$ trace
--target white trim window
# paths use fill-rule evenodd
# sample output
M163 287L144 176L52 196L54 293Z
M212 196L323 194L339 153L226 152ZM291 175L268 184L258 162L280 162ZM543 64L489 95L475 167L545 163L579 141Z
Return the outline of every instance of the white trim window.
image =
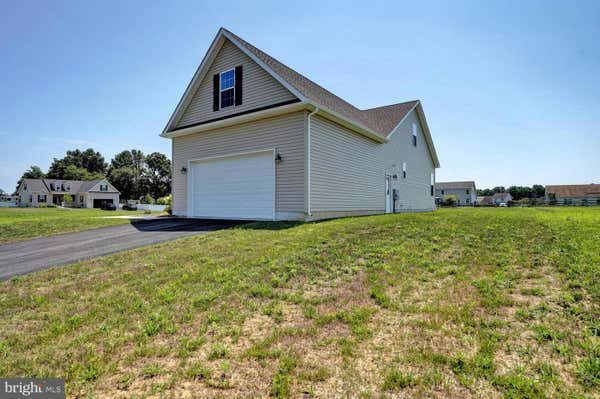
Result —
M101 192L107 192L108 190L108 184L100 184L100 187L99 188Z
M413 123L412 126L412 138L413 146L416 147L417 145L417 127L416 123Z
M220 73L220 92L219 90L220 98L220 108L222 109L228 107L233 106L235 102L235 69L231 69Z
M405 162L403 162L402 165L403 178L406 178L407 176L407 163Z
M433 198L434 195L434 192L435 176L433 172L430 175L430 194Z

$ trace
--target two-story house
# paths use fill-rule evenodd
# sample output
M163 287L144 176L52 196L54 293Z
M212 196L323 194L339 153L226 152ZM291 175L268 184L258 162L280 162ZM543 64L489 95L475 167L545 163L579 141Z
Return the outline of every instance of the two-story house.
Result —
M457 197L457 206L475 206L477 199L477 195L475 183L474 181L460 181L456 182L435 182L435 195L440 201L444 201L444 197L451 195Z
M422 105L418 100L361 110L325 89L222 27L217 34L161 135L172 140L173 177L172 184L172 210L175 215L202 218L289 220L311 220L344 216L433 210L435 171L439 163Z

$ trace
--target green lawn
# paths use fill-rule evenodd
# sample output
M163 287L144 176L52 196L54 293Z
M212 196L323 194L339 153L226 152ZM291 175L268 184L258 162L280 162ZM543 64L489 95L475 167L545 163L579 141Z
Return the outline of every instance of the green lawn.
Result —
M143 211L132 212L128 211L105 211L97 209L74 209L52 208L0 208L0 243L15 241L52 235L62 233L78 231L113 225L130 223L128 219L103 219L102 216L132 215L142 215Z
M540 208L446 209L431 213L374 216L305 224L255 224L139 249L0 282L0 376L49 376L66 377L68 397L363 397L411 397L600 398L600 208L590 208Z

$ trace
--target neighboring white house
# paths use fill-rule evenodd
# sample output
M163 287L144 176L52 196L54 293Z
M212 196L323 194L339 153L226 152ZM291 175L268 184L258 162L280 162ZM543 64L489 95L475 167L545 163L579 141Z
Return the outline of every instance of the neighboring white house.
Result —
M511 194L507 192L503 192L501 193L496 193L492 196L493 202L496 205L503 204L501 203L507 204L508 202L513 200L513 198Z
M457 197L457 206L474 206L477 201L477 196L475 182L473 181L462 181L458 182L435 182L435 195L439 201L443 201L445 196L452 195Z
M545 187L545 202L552 205L600 205L600 184L583 184L581 185L550 185Z
M0 207L13 207L17 206L18 202L18 196L14 195L2 194L0 196Z
M223 28L218 33L161 135L172 140L173 177L172 184L172 208L175 215L202 218L220 218L262 220L311 220L343 216L433 210L435 171L439 163L421 103L413 101L364 110L360 110Z
M67 180L55 179L24 179L17 190L18 202L19 206L37 207L43 205L47 205L51 204L60 205L64 202L64 196L68 193L72 198L72 205L84 208L100 208L106 203L118 204L120 193L105 179L100 179L88 181Z

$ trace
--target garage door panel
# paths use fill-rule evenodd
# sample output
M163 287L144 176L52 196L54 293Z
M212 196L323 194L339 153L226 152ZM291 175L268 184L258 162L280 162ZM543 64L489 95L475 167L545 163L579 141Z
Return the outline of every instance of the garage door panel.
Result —
M272 219L274 211L275 183L275 175L273 153L271 151L238 156L205 160L192 163L190 168L191 178L191 204L192 216L199 217L258 219Z

